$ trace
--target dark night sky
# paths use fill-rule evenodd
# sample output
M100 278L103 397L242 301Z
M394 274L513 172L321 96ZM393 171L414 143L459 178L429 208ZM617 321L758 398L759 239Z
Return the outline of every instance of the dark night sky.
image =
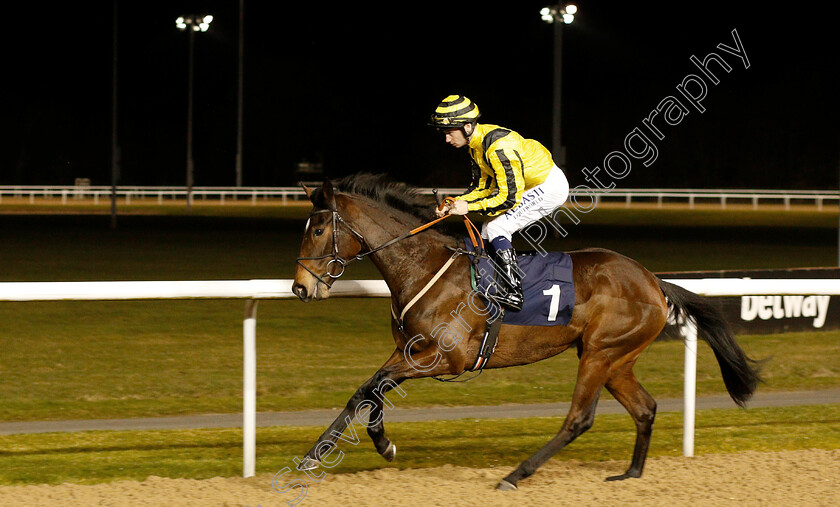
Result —
M450 93L464 93L480 105L484 121L509 127L550 147L553 32L538 16L543 1L475 2L344 2L338 7L312 2L291 8L285 2L245 2L245 185L294 185L296 164L302 160L321 161L330 177L364 170L390 173L394 178L421 185L462 186L468 181L466 153L449 148L424 122L439 101ZM620 187L836 188L840 166L838 115L838 31L824 3L798 2L789 15L761 2L717 8L707 2L580 2L577 19L564 33L563 134L568 153L567 173L573 185L584 184L581 168L600 166L605 155L622 147L624 139L690 73L699 73L688 58L720 52L734 69L709 86L703 114L693 110L677 125L664 128L657 161L648 168L637 162ZM47 9L34 6L6 12L3 30L2 120L0 124L0 184L72 184L74 177L91 177L95 185L110 183L112 3L103 1L98 9L92 3L58 4ZM122 184L184 185L185 160L188 36L176 30L174 20L179 14L208 12L216 16L210 32L196 35L195 100L196 185L230 185L234 183L238 1L173 1L122 2L119 6L119 136L122 149ZM719 42L733 46L732 30L736 28L752 65L746 70L740 60L715 48Z

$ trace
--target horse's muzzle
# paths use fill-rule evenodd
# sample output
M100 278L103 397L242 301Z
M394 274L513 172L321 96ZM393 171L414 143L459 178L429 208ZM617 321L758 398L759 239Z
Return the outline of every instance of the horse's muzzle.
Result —
M295 282L292 288L292 292L296 295L304 302L310 302L313 298L313 294L309 294L305 286L299 283Z

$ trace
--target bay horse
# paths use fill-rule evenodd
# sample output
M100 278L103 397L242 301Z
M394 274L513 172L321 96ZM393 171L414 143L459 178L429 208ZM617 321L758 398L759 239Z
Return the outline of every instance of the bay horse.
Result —
M328 298L333 281L341 275L348 263L369 256L391 291L394 352L381 368L353 394L344 409L297 466L302 471L320 466L360 409L367 409L367 432L379 453L388 461L395 459L396 447L386 435L382 420L384 393L408 379L461 374L475 362L487 320L484 303L478 303L470 281L470 259L459 251L459 238L429 229L420 234L405 234L434 218L432 201L408 185L388 181L381 175L358 174L333 182L326 180L320 188L303 187L313 205L302 242L292 291L304 302ZM636 425L636 438L630 467L622 474L606 478L613 481L642 476L656 411L656 402L634 376L633 367L641 353L662 331L669 313L695 320L699 337L712 347L730 397L741 407L750 398L760 380L757 364L740 349L720 312L703 297L662 280L634 260L605 249L572 250L575 304L571 321L565 326L511 326L502 323L495 351L484 368L489 369L525 365L557 355L574 346L580 361L569 411L557 435L502 480L496 488L504 490L516 489L519 481L533 474L541 465L593 425L599 394L604 386L629 413Z

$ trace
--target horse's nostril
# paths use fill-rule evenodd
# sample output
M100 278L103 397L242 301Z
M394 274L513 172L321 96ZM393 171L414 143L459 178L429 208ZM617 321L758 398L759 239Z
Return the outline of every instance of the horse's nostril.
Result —
M293 286L293 292L301 299L305 298L307 294L306 288L302 285L296 282Z

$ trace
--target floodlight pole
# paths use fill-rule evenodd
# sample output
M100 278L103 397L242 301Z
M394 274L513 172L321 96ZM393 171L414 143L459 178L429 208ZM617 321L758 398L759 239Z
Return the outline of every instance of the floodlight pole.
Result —
M566 155L565 148L562 144L561 130L562 96L562 46L563 24L570 24L573 20L578 8L573 4L565 4L559 3L550 7L545 7L540 11L543 21L554 25L554 63L553 67L554 73L554 86L552 116L552 153L557 167L564 168L566 164Z
M112 96L111 153L111 216L110 225L111 229L117 229L117 187L119 176L119 151L117 131L117 106L118 62L118 12L117 8L118 2L114 0L113 5L113 28L112 61Z
M189 30L189 53L188 76L188 100L187 123L187 143L186 166L186 201L187 211L191 210L192 200L192 192L194 172L193 149L193 94L194 72L194 42L195 30Z
M208 30L213 18L211 15L200 16L181 16L176 19L176 27L182 31L186 30L189 34L188 92L187 125L186 196L187 211L191 210L194 169L193 154L193 94L194 72L194 54L195 32L200 31L204 32Z
M554 26L554 77L553 118L552 141L552 152L559 168L565 168L566 163L565 148L562 144L561 129L562 96L561 92L562 88L562 31L564 23L555 19Z
M240 0L239 19L238 67L237 111L237 119L236 166L236 186L241 187L243 183L242 178L243 150L243 86L244 74L243 70L244 50L244 0Z

